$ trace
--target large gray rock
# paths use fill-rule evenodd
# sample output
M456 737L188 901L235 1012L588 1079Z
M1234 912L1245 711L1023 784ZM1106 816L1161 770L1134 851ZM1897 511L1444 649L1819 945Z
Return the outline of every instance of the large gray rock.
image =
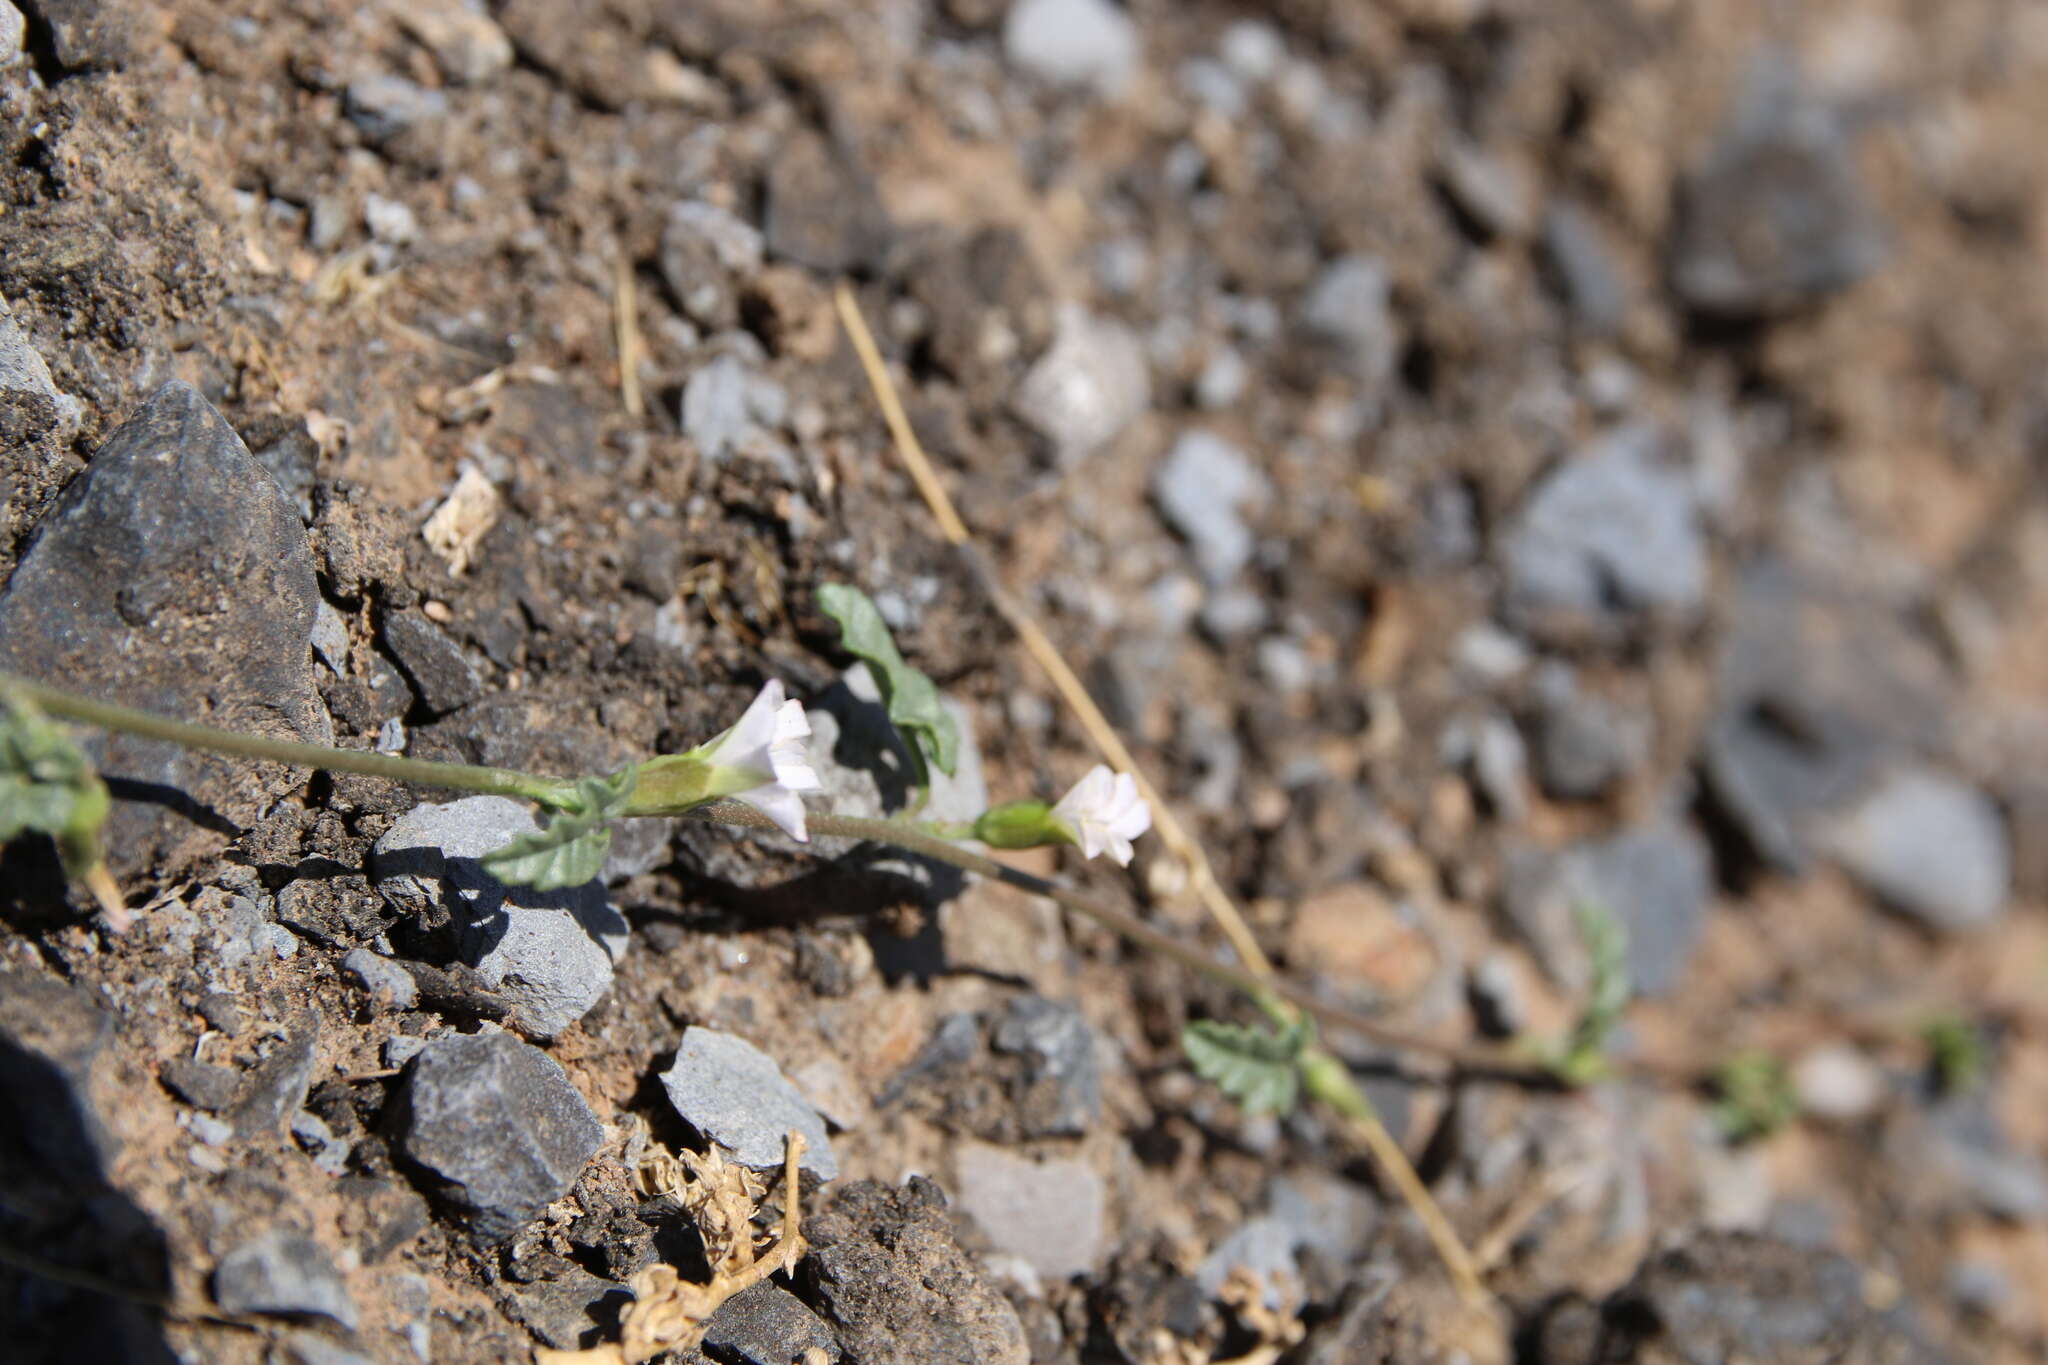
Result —
M602 1140L603 1128L557 1062L507 1032L442 1037L429 1043L412 1062L403 1087L399 1145L404 1156L431 1176L441 1194L480 1237L495 1243L511 1236L572 1187Z
M660 1077L673 1107L684 1120L732 1153L738 1163L756 1170L776 1170L784 1165L787 1135L794 1130L806 1139L800 1166L826 1182L838 1176L838 1166L821 1116L797 1091L772 1059L743 1039L694 1025L685 1030L671 1068Z
M685 200L670 206L659 248L656 264L669 290L682 310L703 327L721 329L735 325L739 318L737 285L759 273L764 260L764 241L760 230L719 206L700 200Z
M324 1248L311 1238L281 1230L274 1230L240 1246L223 1257L213 1276L214 1299L226 1312L295 1317L325 1317L353 1331L358 1324L358 1311L349 1291Z
M1061 309L1053 342L1023 376L1011 398L1011 406L1020 419L1045 439L1058 466L1072 466L1109 444L1147 410L1151 398L1149 368L1142 343L1128 327L1112 319L1097 317L1072 304Z
M1569 989L1583 989L1589 979L1590 961L1575 911L1582 903L1597 906L1615 918L1628 934L1627 962L1634 989L1649 996L1665 993L1677 985L1703 931L1712 893L1712 867L1706 844L1690 827L1665 819L1574 846L1562 853L1527 849L1511 850L1506 861L1503 896L1508 917L1525 937L1547 974Z
M1123 91L1135 74L1142 56L1137 28L1127 11L1108 0L1015 0L1006 16L1003 37L1005 55L1012 66L1040 80L1056 86L1090 88L1108 95Z
M1876 268L1884 256L1883 235L1856 173L1854 146L1841 118L1802 95L1796 70L1786 60L1766 59L1753 72L1709 157L1684 183L1672 269L1672 284L1685 303L1703 313L1739 318L1760 318L1782 313L1842 289Z
M1716 810L1754 859L1783 871L1799 873L1819 850L1822 829L1877 784L1886 769L1914 751L1939 751L1951 725L1944 662L1919 634L1883 604L1831 590L1780 561L1762 558L1742 570L1727 613L1728 627L1716 672L1717 709L1702 738L1701 768Z
M1686 622L1697 618L1706 600L1706 547L1691 479L1661 458L1657 432L1646 426L1630 426L1613 433L1543 478L1516 519L1503 555L1509 613L1531 628L1552 625L1614 633L1651 614Z
M26 23L21 11L7 0L0 0L0 67L12 65L22 52Z
M1004 1148L973 1142L960 1145L954 1156L961 1210L972 1216L997 1251L1019 1257L1048 1279L1064 1279L1092 1271L1110 1248L1107 1189L1100 1175L1085 1161L1067 1156L1039 1163Z
M705 461L716 464L751 441L771 437L773 429L782 425L789 405L784 387L756 371L743 357L729 352L718 356L693 374L684 386L680 414L683 428Z
M425 919L446 910L459 924L459 953L510 1006L512 1020L533 1036L553 1039L583 1017L611 985L614 964L629 944L630 928L597 881L544 893L530 887L502 885L483 868L481 856L538 827L529 807L508 798L478 795L443 805L421 805L398 819L374 847L371 864L379 891L400 908Z
M1909 768L1888 773L1872 791L1824 828L1819 840L1857 880L1888 906L1936 931L1953 932L1978 929L1996 921L2005 909L2011 883L2012 858L2005 827L1995 804L1978 789L1940 772Z
M1300 322L1304 331L1313 339L1339 352L1347 369L1370 389L1376 389L1390 378L1400 351L1401 337L1391 309L1391 274L1378 258L1356 255L1344 257L1327 266L1310 286L1300 305Z
M941 1192L930 1181L914 1177L904 1189L891 1189L866 1180L843 1189L824 1212L808 1219L804 1231L813 1251L807 1265L817 1293L850 1357L882 1365L1028 1365L1033 1355L1017 1312L980 1266L956 1241Z
M1244 519L1244 510L1262 505L1272 494L1267 479L1238 448L1206 431L1191 431L1180 437L1151 478L1151 493L1163 517L1188 543L1197 567L1211 588L1223 586L1251 561L1256 538Z
M1546 793L1557 799L1576 800L1600 797L1648 761L1652 730L1648 713L1581 691L1568 671L1547 671L1538 678L1535 753L1537 773Z
M0 401L12 403L24 402L38 406L47 405L47 419L67 432L77 427L80 416L79 403L57 388L45 361L12 316L4 300L0 298ZM11 7L0 0L0 66L7 65L8 17ZM17 40L21 19L18 11L13 12Z
M174 381L163 386L114 432L39 525L37 538L0 597L0 667L75 688L94 697L234 729L321 743L332 742L332 725L315 689L308 643L318 602L312 558L297 511L231 428L193 387ZM110 861L118 877L183 866L217 842L220 824L248 825L299 780L291 768L215 756L126 736L88 735L84 745L117 794L145 799L117 800L105 832Z
M996 1051L1024 1057L1026 1065L1014 1098L1018 1118L1028 1136L1075 1136L1084 1133L1100 1114L1102 1102L1101 1076L1093 1032L1081 1011L1071 1003L1033 995L1014 998L992 1028L990 1042Z
M841 1359L839 1343L829 1327L797 1297L773 1282L762 1282L724 1302L707 1322L703 1342L705 1353L717 1361L731 1361L743 1365L783 1365L792 1360L807 1359L805 1352L815 1349L830 1363Z

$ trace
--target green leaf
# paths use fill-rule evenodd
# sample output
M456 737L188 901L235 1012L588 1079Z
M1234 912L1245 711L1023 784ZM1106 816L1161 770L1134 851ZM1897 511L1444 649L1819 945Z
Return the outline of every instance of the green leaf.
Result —
M1281 1033L1211 1020L1194 1021L1183 1028L1182 1043L1197 1074L1216 1085L1249 1112L1287 1113L1296 1104L1300 1086L1299 1065L1310 1035L1305 1018Z
M631 766L610 778L582 778L575 792L536 833L518 836L502 847L485 854L481 861L486 870L504 884L529 886L543 892L579 885L594 879L602 869L611 841L610 820L622 809L633 791L638 769Z
M863 592L847 584L825 584L818 591L819 608L841 627L843 648L869 665L877 680L890 721L912 741L923 759L949 776L955 773L960 739L953 717L943 706L934 681L904 661L877 607Z
M31 831L54 839L68 873L80 876L100 862L99 834L110 808L109 795L87 759L65 730L25 702L0 693L0 844Z

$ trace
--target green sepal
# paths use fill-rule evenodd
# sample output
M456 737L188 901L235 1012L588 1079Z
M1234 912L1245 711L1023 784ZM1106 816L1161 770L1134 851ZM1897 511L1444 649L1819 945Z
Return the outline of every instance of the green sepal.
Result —
M877 607L863 592L847 584L826 584L818 589L819 608L841 627L843 648L869 665L876 678L890 721L909 738L922 759L950 777L956 772L959 738L956 722L942 704L935 682L903 659Z
M1015 850L1054 844L1071 844L1077 842L1073 833L1064 823L1053 818L1048 803L1037 800L1017 800L995 806L982 813L973 824L972 837L993 848Z
M1183 1028L1182 1044L1194 1069L1250 1113L1286 1113L1296 1105L1300 1090L1300 1064L1311 1034L1307 1019L1301 1018L1281 1032L1211 1020L1193 1021Z
M679 814L719 796L713 789L713 767L694 750L687 753L656 758L639 765L636 782L626 808L634 815L662 815Z
M546 892L590 882L600 874L611 843L610 820L623 811L634 791L639 769L630 767L609 778L587 777L578 782L574 797L564 802L538 832L519 836L483 856L480 862L491 875L507 885L522 885Z

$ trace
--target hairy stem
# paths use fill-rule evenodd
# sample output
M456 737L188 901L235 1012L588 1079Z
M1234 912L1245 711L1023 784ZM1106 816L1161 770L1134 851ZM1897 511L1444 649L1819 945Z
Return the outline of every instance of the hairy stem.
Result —
M21 696L48 714L112 730L198 749L307 767L347 772L417 785L516 797L556 808L575 793L575 783L501 768L438 762L267 737L171 719L124 706L92 700L12 674L0 673L0 693Z
M1478 1056L1472 1050L1416 1038L1330 1004L1284 979L1265 980L1245 969L1222 962L1128 914L1068 888L928 834L903 822L812 812L807 825L813 833L886 843L1050 900L1128 940L1242 992L1262 1005L1277 996L1331 1027L1405 1051L1432 1056L1457 1063L1537 1077L1541 1072L1506 1054ZM765 830L776 828L764 814L738 802L718 802L697 808L688 814L723 824Z
M1551 1080L1541 1068L1501 1050L1477 1050L1418 1038L1320 1000L1299 986L1224 963L1118 909L960 846L909 820L867 818L812 812L808 827L819 834L885 843L1048 899L1132 942L1242 992L1271 1014L1277 998L1329 1026L1404 1052L1431 1057L1459 1068L1541 1084ZM54 716L197 749L381 778L414 785L510 796L559 809L575 797L576 783L508 769L438 762L283 740L171 719L128 707L93 700L0 671L0 695L19 696ZM691 815L729 825L767 830L776 828L760 811L736 802L715 802L689 811Z

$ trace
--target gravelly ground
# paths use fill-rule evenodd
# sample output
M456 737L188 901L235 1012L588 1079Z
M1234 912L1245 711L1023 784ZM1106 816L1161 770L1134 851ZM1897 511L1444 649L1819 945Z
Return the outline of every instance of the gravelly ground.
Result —
M658 1260L697 1270L690 1218L633 1180L648 1152L723 1147L758 1161L793 1114L830 1137L805 1184L811 1258L720 1321L713 1359L1209 1361L2037 1360L2048 1354L2048 1059L2046 665L2032 627L2048 604L2043 273L2048 26L2034 5L1285 0L1265 8L1092 0L324 5L305 0L15 0L0 16L0 664L95 694L269 732L561 773L603 770L716 733L770 675L807 701L835 804L878 811L901 799L900 764L814 600L826 581L863 586L967 723L976 765L934 807L1061 791L1093 761L1079 731L929 527L831 307L847 280L965 517L1204 839L1267 949L1327 997L1445 1043L1562 1033L1588 983L1573 905L1596 900L1629 930L1628 1076L1570 1094L1433 1070L1336 1038L1502 1296L1500 1320L1472 1328L1401 1206L1320 1118L1247 1118L1191 1076L1174 1043L1185 1019L1234 1011L1225 994L1014 894L854 851L824 864L773 840L657 824L620 841L600 887L508 899L473 864L520 812L115 743L114 868L139 913L115 938L26 843L0 865L0 1313L23 1360L500 1361L614 1338L626 1278ZM1746 1048L1784 1061L1800 1118L1735 1142L1698 1079ZM1180 936L1214 936L1152 840L1130 876L1081 875ZM1978 1075L1943 1077L1925 1029L1943 1019L1977 1038ZM1227 1302L1232 1267L1276 1273L1276 1314ZM617 303L631 293L639 348L621 364Z

